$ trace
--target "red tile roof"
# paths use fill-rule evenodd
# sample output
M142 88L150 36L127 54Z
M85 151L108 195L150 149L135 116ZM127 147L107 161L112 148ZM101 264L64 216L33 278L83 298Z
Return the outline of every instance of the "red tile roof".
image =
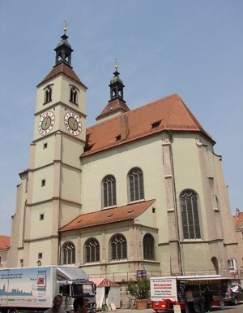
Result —
M11 237L7 236L0 235L0 250L8 251L7 250L9 249L10 245L10 238Z
M50 72L42 81L42 82L37 85L37 87L48 82L48 81L61 74L63 74L77 82L79 84L86 89L88 88L81 82L79 78L76 74L72 68L64 63L60 63L60 64L54 67L53 68Z
M114 223L116 222L132 220L141 214L153 204L155 200L151 200L147 201L140 202L120 207L112 208L81 215L79 216L69 223L61 228L60 227L60 232L72 230L94 226Z
M115 100L108 102L107 106L104 108L100 114L100 115L97 116L96 120L98 120L104 117L106 117L117 112L126 112L130 110L129 108L123 100L119 99L115 99Z
M213 144L215 143L212 139L206 132L182 100L176 93L172 95L127 112L103 122L95 124L94 126L87 128L86 146L86 150L81 157L85 157L95 153L127 143L148 136L167 130L170 130L184 132L199 132L206 136ZM128 126L127 136L125 139L119 140L122 130L121 116L127 116L127 128Z
M236 230L238 228L242 225L243 221L243 212L239 212L239 213L234 216L233 216L235 227Z

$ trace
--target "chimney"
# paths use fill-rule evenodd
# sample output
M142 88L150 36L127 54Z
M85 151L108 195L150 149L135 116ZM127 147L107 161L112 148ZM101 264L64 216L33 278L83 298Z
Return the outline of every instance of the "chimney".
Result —
M129 132L128 119L127 115L123 114L120 116L121 130L121 140L123 140L127 139Z

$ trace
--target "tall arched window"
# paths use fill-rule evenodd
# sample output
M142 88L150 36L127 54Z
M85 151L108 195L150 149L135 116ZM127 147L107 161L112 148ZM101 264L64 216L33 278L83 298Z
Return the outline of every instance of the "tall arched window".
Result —
M84 251L85 251L84 259L84 263L97 262L101 261L100 260L100 246L98 241L94 238L89 238L85 243Z
M72 242L68 242L63 245L63 264L75 264L75 247L73 243Z
M199 216L198 201L198 197L196 193L192 190L186 190L181 193L180 197L181 213L183 232L184 239L199 239L201 238L200 229Z
M143 177L143 173L141 169L139 168L134 168L130 170L128 174L129 192L129 198L130 202L142 199L144 199L144 190Z
M109 175L105 177L104 178L102 181L103 199L103 207L107 207L116 205L116 181L114 176L110 175Z
M144 259L149 260L155 260L155 241L152 235L150 234L146 234L143 239L143 247Z
M114 234L110 240L110 259L113 260L118 260L127 259L127 243L125 237L121 234Z

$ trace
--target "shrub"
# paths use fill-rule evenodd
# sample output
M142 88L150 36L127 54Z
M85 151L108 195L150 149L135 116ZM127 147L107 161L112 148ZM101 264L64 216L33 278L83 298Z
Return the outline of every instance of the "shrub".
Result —
M146 299L150 298L150 282L148 279L144 278L141 278L136 281L130 281L128 284L127 290L131 295L137 299Z

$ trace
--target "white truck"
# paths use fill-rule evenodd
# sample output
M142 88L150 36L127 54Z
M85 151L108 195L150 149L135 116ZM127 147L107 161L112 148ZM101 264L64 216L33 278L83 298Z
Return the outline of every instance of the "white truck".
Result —
M73 311L73 302L76 297L83 296L89 299L90 307L90 312L95 312L96 306L95 297L96 291L96 287L94 283L90 281L86 273L78 267L64 266L41 266L37 267L25 267L0 269L0 312L5 313L15 313L23 311L25 312L29 311L42 312L52 307L53 299L56 294L61 294L63 297L63 309L69 312Z

